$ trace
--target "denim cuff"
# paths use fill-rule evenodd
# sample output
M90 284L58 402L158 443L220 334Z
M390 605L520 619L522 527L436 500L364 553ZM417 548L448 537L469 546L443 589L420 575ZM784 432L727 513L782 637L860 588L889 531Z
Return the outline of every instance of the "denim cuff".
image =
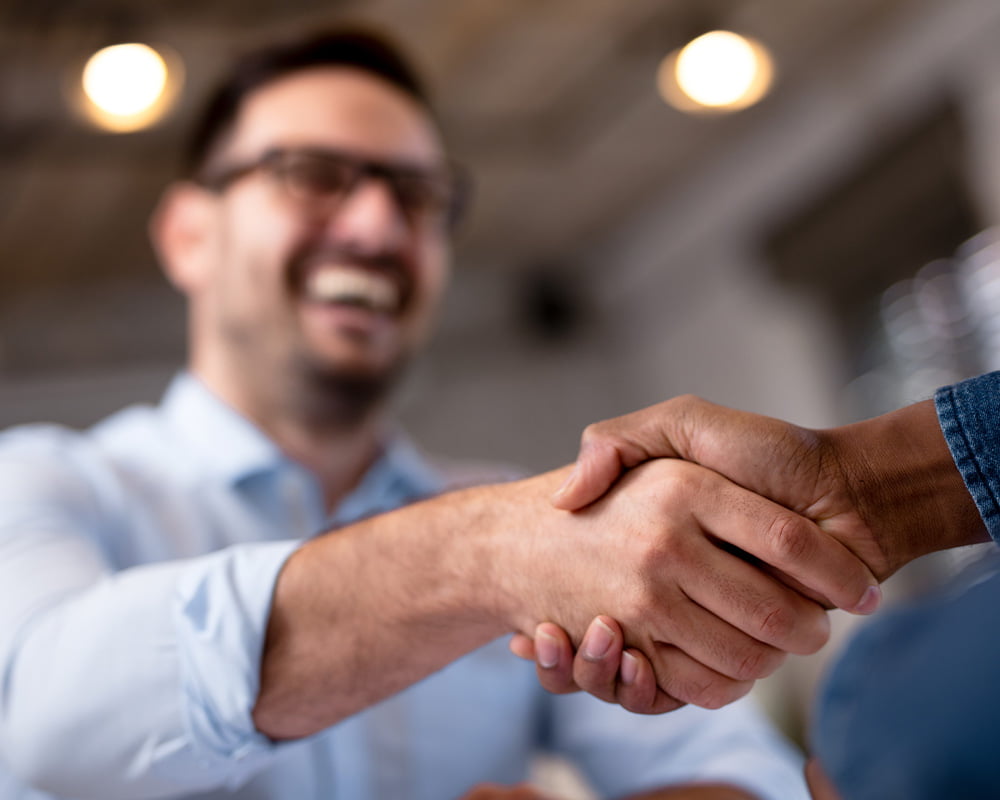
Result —
M940 424L952 456L987 528L994 541L1000 542L1000 425L1000 372L992 372L956 384L938 389L935 396L935 403Z

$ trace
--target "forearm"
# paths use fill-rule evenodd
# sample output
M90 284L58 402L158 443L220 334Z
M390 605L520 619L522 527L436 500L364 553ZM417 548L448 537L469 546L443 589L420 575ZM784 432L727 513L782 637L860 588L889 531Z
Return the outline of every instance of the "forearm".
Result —
M449 494L373 518L309 542L289 559L277 582L261 668L261 690L252 716L259 730L276 739L301 737L322 729L409 686L465 654L512 629L512 600L501 571L511 567L510 544L518 526L513 508L518 493L527 494L525 482L498 487L485 487Z

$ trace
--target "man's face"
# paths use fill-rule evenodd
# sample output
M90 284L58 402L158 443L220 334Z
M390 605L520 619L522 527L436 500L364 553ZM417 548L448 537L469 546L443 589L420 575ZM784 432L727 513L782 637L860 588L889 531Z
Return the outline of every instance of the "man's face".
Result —
M273 171L259 167L234 180L217 196L211 241L211 274L197 290L195 336L219 358L235 357L238 370L251 364L255 371L279 379L302 367L323 374L363 379L389 377L424 341L448 274L447 231L439 220L410 216L383 175L366 175L331 209L298 198ZM375 162L429 170L444 162L436 129L425 111L409 96L373 75L349 68L321 67L294 73L257 89L244 102L233 132L214 161L223 168L252 164L269 150L336 152Z

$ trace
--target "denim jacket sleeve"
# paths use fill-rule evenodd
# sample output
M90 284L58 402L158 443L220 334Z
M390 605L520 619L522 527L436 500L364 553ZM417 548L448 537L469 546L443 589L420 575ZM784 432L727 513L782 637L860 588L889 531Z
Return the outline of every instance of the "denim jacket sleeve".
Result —
M992 372L937 390L935 401L939 421L953 458L993 540L1000 543L1000 372Z

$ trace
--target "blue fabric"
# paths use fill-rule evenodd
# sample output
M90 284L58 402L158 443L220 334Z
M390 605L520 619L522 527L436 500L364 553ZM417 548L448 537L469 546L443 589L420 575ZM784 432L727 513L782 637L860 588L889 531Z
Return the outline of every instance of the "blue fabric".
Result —
M936 392L935 401L940 423L953 457L972 496L992 538L1000 543L1000 425L1000 372L993 372L950 386L943 387Z
M994 800L1000 796L1000 773L993 750L1000 718L1000 694L997 690L997 675L1000 668L1000 637L991 634L1000 604L1000 565L993 557L986 572L981 564L974 575L963 575L953 586L912 606L880 615L855 635L829 676L815 710L811 745L844 800L940 799Z
M276 745L255 731L250 714L258 686L258 667L274 581L284 561L305 537L443 490L450 482L399 435L332 517L324 512L320 490L310 473L286 459L266 437L186 374L174 381L160 408L129 408L83 434L49 426L15 429L0 436L0 799L74 798L327 799L439 800L456 797L478 782L514 783L525 778L531 755L542 747L572 756L606 797L669 783L696 779L732 781L775 800L805 797L797 758L748 701L714 712L688 708L660 717L634 716L584 695L554 698L539 689L532 665L510 656L503 640L484 647L401 693L310 739Z

